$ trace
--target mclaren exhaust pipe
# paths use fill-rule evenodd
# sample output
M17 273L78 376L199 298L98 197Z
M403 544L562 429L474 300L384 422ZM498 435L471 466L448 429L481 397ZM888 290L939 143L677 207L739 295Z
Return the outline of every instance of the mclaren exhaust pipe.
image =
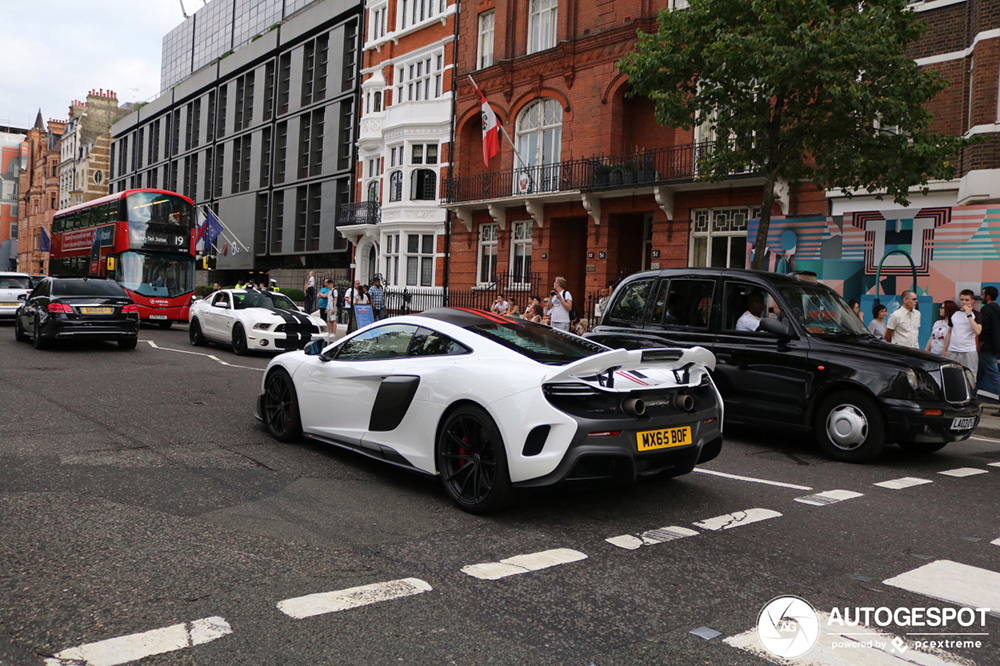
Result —
M693 397L689 394L683 393L678 393L674 399L675 406L679 409L686 412L690 412L694 410L695 404Z
M639 398L630 397L623 400L622 405L622 410L627 414L631 416L643 416L646 410L644 401Z

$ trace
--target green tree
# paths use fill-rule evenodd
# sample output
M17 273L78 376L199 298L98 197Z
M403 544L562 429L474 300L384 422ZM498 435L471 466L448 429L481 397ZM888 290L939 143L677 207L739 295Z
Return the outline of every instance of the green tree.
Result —
M904 206L911 188L918 186L926 192L928 179L951 179L955 172L952 160L967 140L929 132L931 117L923 105L948 85L934 73L920 69L906 51L926 28L907 7L907 0L691 0L689 10L660 11L656 33L640 33L635 50L618 63L619 70L628 75L632 95L643 95L654 101L658 123L688 129L696 123L705 125L713 139L712 149L699 159L699 170L705 180L720 180L751 165L764 176L761 218L755 248L765 248L775 187L781 180L794 186L807 179L827 189L839 189L848 196L859 191L882 193ZM755 251L753 269L764 268L764 251Z

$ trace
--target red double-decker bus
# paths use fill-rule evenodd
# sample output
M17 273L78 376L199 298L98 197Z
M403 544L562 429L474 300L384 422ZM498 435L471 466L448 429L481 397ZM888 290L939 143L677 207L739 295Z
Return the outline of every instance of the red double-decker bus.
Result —
M167 328L175 321L186 322L194 291L195 271L195 210L192 200L174 192L152 189L131 189L58 211L53 219L49 266L51 275L104 276L116 280L138 305L141 319Z

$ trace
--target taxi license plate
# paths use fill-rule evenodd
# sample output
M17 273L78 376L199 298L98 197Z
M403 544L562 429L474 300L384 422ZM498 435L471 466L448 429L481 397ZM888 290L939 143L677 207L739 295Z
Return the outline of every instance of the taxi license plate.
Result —
M637 447L640 452L653 450L687 445L692 443L692 433L690 427L677 428L640 432L636 433Z
M154 320L165 320L169 317L168 316L164 314L151 314L150 316L149 314L149 319Z
M81 314L111 314L114 310L110 307L81 307Z
M967 430L973 428L975 424L975 417L961 417L953 419L951 426L951 430Z

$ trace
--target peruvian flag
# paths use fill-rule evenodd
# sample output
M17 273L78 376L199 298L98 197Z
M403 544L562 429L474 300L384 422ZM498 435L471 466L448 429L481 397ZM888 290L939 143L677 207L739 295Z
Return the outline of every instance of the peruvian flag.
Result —
M500 123L493 110L484 95L475 83L470 76L469 78L472 85L481 102L481 109L483 140L483 154L484 164L488 167L490 159L499 153L500 149L500 140L499 136L500 128Z

